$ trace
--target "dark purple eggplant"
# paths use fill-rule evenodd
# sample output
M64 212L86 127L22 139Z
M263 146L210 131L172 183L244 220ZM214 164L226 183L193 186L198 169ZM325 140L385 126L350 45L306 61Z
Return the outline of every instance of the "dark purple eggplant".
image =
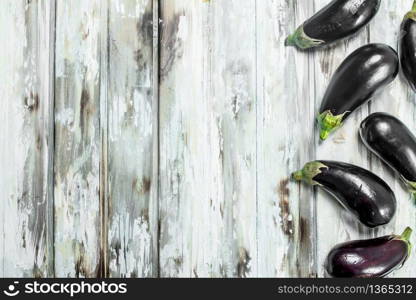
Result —
M401 62L402 71L404 76L407 80L412 89L416 92L416 1L414 1L413 6L411 11L406 14L402 22L401 26L401 30L399 44L400 64Z
M292 178L298 181L302 180L311 185L318 185L331 194L349 211L354 215L365 225L372 228L389 223L393 217L396 211L396 199L394 193L386 183L380 178L369 171L357 166L345 163L332 161L314 161L306 164L303 169L292 174Z
M409 239L413 230L408 227L401 236L392 235L366 240L361 240L348 242L335 246L330 252L327 258L325 266L328 274L333 277L354 278L371 278L384 277L393 271L402 267L410 255L411 251L411 244Z
M370 22L379 10L381 0L333 0L309 19L305 21L302 25L298 27L294 34L290 35L286 40L285 44L288 46L295 46L301 49L306 49L329 44L354 34Z
M416 196L416 138L408 128L398 119L391 115L384 113L373 113L364 120L360 126L360 135L363 142L369 149L399 174L408 187L412 194Z
M358 49L348 56L336 71L333 76L324 96L318 116L318 121L320 128L320 137L323 141L328 137L331 132L342 126L343 121L355 110L368 101L396 78L399 70L399 60L396 52L389 46L382 44L369 44Z

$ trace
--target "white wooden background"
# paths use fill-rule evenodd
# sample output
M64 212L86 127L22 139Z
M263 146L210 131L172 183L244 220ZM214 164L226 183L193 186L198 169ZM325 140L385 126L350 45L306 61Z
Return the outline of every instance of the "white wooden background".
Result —
M357 135L358 123L371 112L384 111L397 115L416 132L415 97L400 77L380 97L353 115L339 131L323 144L319 142L314 120L323 94L332 74L348 53L369 42L384 42L396 48L399 25L404 14L410 9L412 0L383 0L380 11L372 23L356 37L324 49L306 52L284 47L284 38L306 19L330 0L55 0L0 0L0 208L0 276L115 277L322 277L324 260L332 245L351 239L372 237L401 231L408 225L416 229L416 208L394 174L364 148ZM364 228L325 193L288 180L289 174L314 158L341 160L369 168L384 178L395 190L399 206L395 220L384 228L373 230ZM416 277L416 254L392 277Z

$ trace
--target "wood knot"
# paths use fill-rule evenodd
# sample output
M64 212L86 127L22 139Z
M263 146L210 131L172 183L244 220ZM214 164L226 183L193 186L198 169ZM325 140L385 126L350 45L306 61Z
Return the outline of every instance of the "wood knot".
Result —
M36 93L30 93L30 95L25 97L24 100L24 106L28 111L33 112L38 110L39 106L39 95Z

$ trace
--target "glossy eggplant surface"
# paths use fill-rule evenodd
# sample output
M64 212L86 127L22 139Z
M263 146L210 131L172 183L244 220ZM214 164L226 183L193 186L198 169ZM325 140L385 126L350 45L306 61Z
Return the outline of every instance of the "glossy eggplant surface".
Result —
M325 266L328 274L333 277L354 278L372 278L383 277L402 266L409 257L411 250L411 245L409 241L412 230L408 227L401 236L392 235L366 240L361 240L348 242L335 246L330 252L327 258Z
M416 193L416 138L406 125L394 116L384 113L374 113L367 117L360 125L360 135L364 144L375 154L398 173L407 185L412 193Z
M415 0L412 10L406 14L401 25L401 31L399 37L399 50L400 62L403 74L412 89L416 92L416 2Z
M318 121L320 128L320 139L326 140L330 133L342 126L343 121L353 112L368 101L396 78L399 70L399 61L397 53L390 47L384 44L369 44L358 49L346 58L336 71L332 78L324 96L320 109L318 117Z
M306 164L303 169L292 174L292 178L298 181L302 180L311 185L318 185L331 194L349 211L354 215L365 225L369 227L375 227L389 223L393 217L396 211L396 199L394 193L386 183L380 178L369 171L357 166L345 163L332 161L314 161Z
M379 10L381 0L333 0L309 19L305 21L302 25L298 27L294 34L290 35L286 40L286 45L291 46L295 46L301 49L306 49L329 44L352 35L358 31L370 22Z

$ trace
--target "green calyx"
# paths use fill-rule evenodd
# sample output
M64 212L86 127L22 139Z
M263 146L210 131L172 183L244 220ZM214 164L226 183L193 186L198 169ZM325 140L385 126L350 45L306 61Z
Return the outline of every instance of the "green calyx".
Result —
M401 239L405 241L409 241L413 230L409 227L407 227L400 237Z
M411 11L409 12L405 15L404 20L409 19L416 21L416 11Z
M402 179L405 183L407 186L409 191L412 195L412 197L416 204L416 182L410 181L403 177L402 178Z
M413 3L412 10L407 13L404 18L405 20L407 19L411 19L415 21L416 21L416 0Z
M311 185L319 185L319 183L315 181L314 180L315 177L321 173L323 169L328 169L328 167L320 162L318 161L314 161L306 164L303 169L292 173L291 178L296 181L303 181Z
M340 115L338 115L334 116L331 111L327 110L318 116L318 122L320 129L320 136L321 140L326 140L331 133L340 127L341 127L346 112Z
M408 226L399 238L401 240L407 243L408 245L408 256L410 256L412 248L412 244L410 243L410 239L413 230L409 227Z
M311 48L316 47L324 43L324 41L322 40L314 39L306 35L304 31L303 26L300 26L293 34L288 36L285 41L285 46L295 46L303 50Z

